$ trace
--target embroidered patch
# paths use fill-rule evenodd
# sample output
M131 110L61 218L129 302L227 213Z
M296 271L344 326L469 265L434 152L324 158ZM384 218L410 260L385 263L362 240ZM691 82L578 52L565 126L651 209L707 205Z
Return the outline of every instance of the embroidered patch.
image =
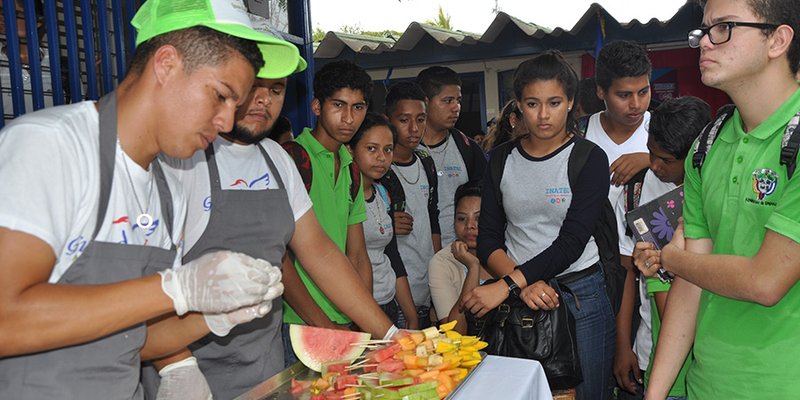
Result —
M770 169L753 170L752 187L753 192L757 194L757 200L761 201L774 193L778 182L778 174L774 171Z

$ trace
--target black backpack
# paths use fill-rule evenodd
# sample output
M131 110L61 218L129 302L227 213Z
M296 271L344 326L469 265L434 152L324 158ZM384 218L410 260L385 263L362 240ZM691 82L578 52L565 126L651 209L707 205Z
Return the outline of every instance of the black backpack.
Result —
M600 262L604 273L606 290L615 316L618 312L621 304L626 271L620 264L619 239L615 213L607 197L603 205L599 221L596 225L592 234L598 247ZM502 208L502 195L500 186L506 159L519 141L510 141L498 146L490 152L489 168L498 202ZM575 142L568 163L568 176L570 187L574 187L590 153L597 145L590 141L579 136L575 135Z
M732 104L728 104L720 109L715 120L710 123L703 129L695 146L692 158L692 166L698 170L699 175L702 171L702 166L711 147L717 138L719 132L724 125L734 113L736 107ZM796 168L798 151L800 147L800 135L795 134L797 126L800 121L800 110L786 126L783 136L780 157L780 164L787 166L787 180L791 179Z
M281 145L284 149L291 157L294 161L306 188L307 192L310 192L313 180L313 171L309 155L305 148L295 141L290 141ZM351 179L350 190L351 199L355 202L361 185L361 174L359 169L354 161L349 166L349 170Z
M406 212L406 197L400 179L392 169L389 170L379 181L386 189L392 201L392 212ZM438 204L433 204L434 198L431 194L438 186L438 178L433 159L426 151L419 149L415 149L414 154L420 159L422 170L424 171L430 187L429 190L428 204L429 208L434 207L438 207Z

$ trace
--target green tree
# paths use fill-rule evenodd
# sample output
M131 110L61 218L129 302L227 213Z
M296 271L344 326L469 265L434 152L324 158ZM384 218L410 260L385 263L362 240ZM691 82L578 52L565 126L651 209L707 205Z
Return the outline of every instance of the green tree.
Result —
M439 27L443 29L450 30L454 30L451 24L451 16L442 9L441 5L439 5L438 14L437 18L434 20L428 20L424 23L431 25Z
M318 27L316 28L315 28L312 34L312 41L314 42L318 42L322 41L322 40L326 34L327 33L320 28Z
M352 34L362 34L363 30L359 24L355 24L357 25L344 25L340 27L339 31L343 33Z

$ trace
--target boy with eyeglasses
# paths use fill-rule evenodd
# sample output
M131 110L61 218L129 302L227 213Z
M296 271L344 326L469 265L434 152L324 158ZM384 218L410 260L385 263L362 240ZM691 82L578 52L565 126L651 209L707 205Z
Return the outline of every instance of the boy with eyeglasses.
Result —
M800 276L800 180L790 178L797 154L782 158L784 136L800 118L800 86L795 78L800 57L800 16L796 0L709 0L705 5L703 22L705 27L690 32L690 45L701 49L699 64L703 83L726 92L734 101L736 108L732 115L721 127L700 168L696 167L697 143L685 162L685 226L676 230L672 242L660 252L650 249L642 271L651 276L662 266L676 275L670 293L646 399L664 399L694 339L693 360L687 375L688 397L705 399L756 398L784 399L800 397L800 363L800 348L796 344L800 323L800 287L796 284Z

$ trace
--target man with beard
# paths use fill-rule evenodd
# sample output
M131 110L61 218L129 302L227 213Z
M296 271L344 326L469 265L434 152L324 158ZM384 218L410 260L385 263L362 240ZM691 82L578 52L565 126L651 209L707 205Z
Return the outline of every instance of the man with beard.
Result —
M288 75L306 68L306 63L297 53L293 68L263 71L259 74L244 105L237 110L234 130L221 134L203 154L199 152L189 160L165 160L182 181L189 202L185 235L185 262L217 249L227 249L260 257L278 266L288 247L332 301L351 316L364 329L378 336L396 331L360 280L347 259L320 227L304 185L292 159L279 145L268 137L284 103ZM248 323L238 325L208 321L212 332L189 346L209 384L215 398L233 399L284 368L284 351L281 338L282 300L277 298L270 314ZM156 366L166 365L188 357L189 351L184 351L156 362ZM324 274L338 279L323 279Z

